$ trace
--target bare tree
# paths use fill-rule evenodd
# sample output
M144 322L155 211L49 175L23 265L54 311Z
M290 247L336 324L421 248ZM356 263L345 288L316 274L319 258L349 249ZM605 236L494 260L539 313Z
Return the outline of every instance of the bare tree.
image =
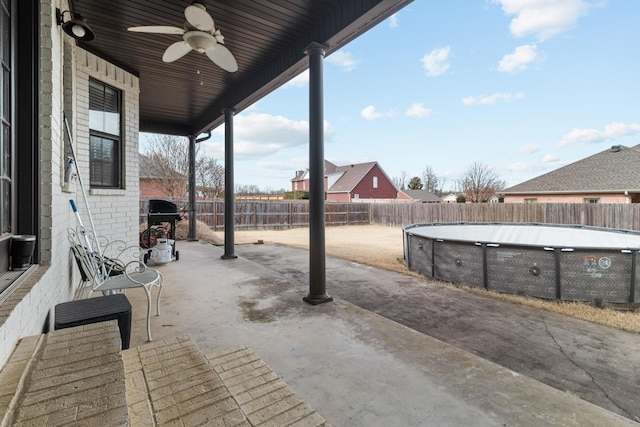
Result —
M169 135L162 135L156 134L150 138L146 150L142 153L150 160L144 165L147 170L142 171L158 182L167 196L172 197L184 196L188 188L189 166L189 143L186 138ZM224 167L211 157L204 156L200 150L200 146L196 145L195 153L196 163L196 187L201 190L206 187L208 192L214 193L216 197L220 194L224 186Z
M439 180L431 166L427 166L423 172L422 177L423 185L423 189L431 192L435 193L439 190L438 183L439 185Z
M142 171L159 183L165 194L170 197L176 197L183 196L186 191L188 184L188 152L189 148L188 139L169 135L153 135L150 139L146 149L143 154L147 156L149 161L146 165L147 170Z
M464 195L467 202L476 203L488 202L498 192L506 187L506 183L502 180L497 172L489 166L479 162L476 162L468 168L463 177L458 180L458 185L460 190Z
M236 194L241 195L256 195L261 193L261 192L260 188L256 185L254 184L250 184L252 185L236 185L235 192Z
M405 188L407 173L406 171L401 171L400 176L401 177L394 177L393 176L392 181L397 190L404 190Z
M196 163L196 180L198 188L204 198L219 198L224 190L225 177L224 168L216 159L207 156L199 159Z

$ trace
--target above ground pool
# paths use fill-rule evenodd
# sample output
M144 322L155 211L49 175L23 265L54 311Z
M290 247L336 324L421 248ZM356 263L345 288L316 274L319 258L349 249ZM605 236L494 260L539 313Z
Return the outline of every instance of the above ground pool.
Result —
M640 298L638 255L640 248L640 232L589 227L540 224L527 224L440 223L436 224L416 224L404 227L404 259L410 270L438 279L496 291L548 299L579 301L621 303L638 303Z

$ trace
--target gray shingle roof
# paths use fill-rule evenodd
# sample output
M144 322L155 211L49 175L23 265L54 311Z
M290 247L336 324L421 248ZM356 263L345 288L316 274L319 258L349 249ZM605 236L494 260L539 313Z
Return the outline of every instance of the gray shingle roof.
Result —
M626 190L640 191L640 144L633 147L618 145L591 156L542 175L504 190L503 194L528 193L575 192L621 192Z
M441 202L441 198L437 196L431 192L427 190L412 190L409 189L405 190L400 190L405 194L413 200L417 201L421 201L429 203L434 203Z
M177 178L188 179L188 176L186 175L174 173L169 175L154 163L151 157L148 156L141 153L139 153L139 179L166 179L169 177ZM179 177L175 176L179 174Z
M331 174L343 173L341 177L327 190L330 192L344 192L351 191L366 175L378 162L369 162L365 163L342 166L336 166L334 170Z
M325 175L333 174L335 171L337 167L336 165L331 162L327 160L325 160L324 163L325 171Z
M159 179L164 178L158 174L158 169L153 164L151 159L147 156L140 153L139 156L139 178L144 179Z

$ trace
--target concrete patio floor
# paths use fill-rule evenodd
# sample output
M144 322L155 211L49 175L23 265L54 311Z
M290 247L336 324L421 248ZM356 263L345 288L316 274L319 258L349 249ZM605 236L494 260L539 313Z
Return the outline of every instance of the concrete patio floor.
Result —
M305 401L334 426L441 426L638 425L631 420L424 334L350 303L336 295L333 302L312 307L301 300L308 292L308 285L242 256L234 260L221 260L224 249L204 243L179 241L180 260L157 268L165 275L165 285L161 300L161 315L151 317L154 341L188 334L204 354L244 345L254 351ZM142 292L131 290L127 295L134 306L131 347L146 343L146 300ZM308 266L295 257L296 250L276 245L258 245L236 248L239 255L260 251L288 262L290 268L304 271ZM367 267L370 281L380 280L380 272ZM354 286L363 286L367 279L362 277ZM408 278L399 274L395 276L400 283Z

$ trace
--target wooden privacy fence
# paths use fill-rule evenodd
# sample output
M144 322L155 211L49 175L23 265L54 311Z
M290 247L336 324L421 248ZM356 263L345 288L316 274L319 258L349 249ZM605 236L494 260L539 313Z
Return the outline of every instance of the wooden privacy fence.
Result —
M640 230L640 204L545 204L541 203L525 204L451 204L435 203L431 204L411 203L340 203L326 202L325 207L325 221L326 225L375 224L389 226L405 226L410 224L443 222L448 223L467 222L576 224L607 228ZM240 229L279 228L304 227L308 225L309 206L307 201L243 200L235 200L235 226ZM224 201L220 199L196 201L196 218L215 230L224 229ZM148 198L140 198L140 223L147 222ZM186 210L187 199L166 199L178 205L178 211Z
M302 227L308 226L309 220L309 205L307 201L245 200L235 200L234 226L238 229L256 229L267 228L272 229ZM370 224L369 209L369 204L351 203L327 203L325 205L325 225ZM210 229L219 230L224 229L224 217L225 211L224 200L218 199L196 200L196 219L208 225ZM147 219L148 207L148 198L140 198L140 223L145 223ZM182 199L165 199L177 205L178 211L187 210L187 201Z
M369 206L370 211L371 223L388 226L403 226L419 223L455 223L459 222L524 223L576 224L607 228L635 230L640 230L640 204L545 204L541 203L523 204L442 204L438 203L430 204L399 204L373 204Z

